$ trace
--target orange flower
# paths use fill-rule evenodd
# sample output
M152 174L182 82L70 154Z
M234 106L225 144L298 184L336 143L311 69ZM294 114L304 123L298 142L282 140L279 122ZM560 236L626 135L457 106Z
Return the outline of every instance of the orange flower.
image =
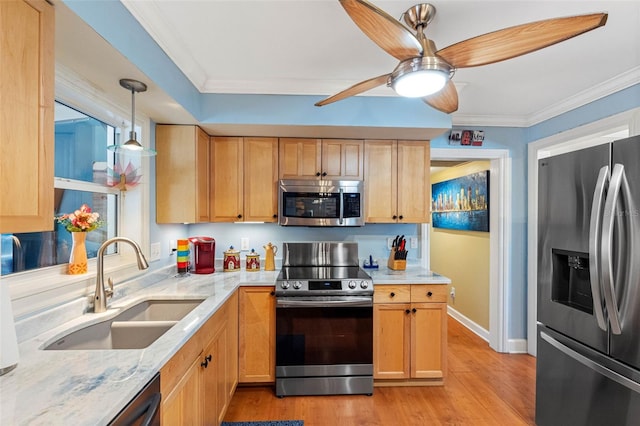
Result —
M102 226L103 221L99 219L99 214L92 211L88 205L84 204L72 213L62 215L54 218L59 223L63 224L68 232L90 232Z

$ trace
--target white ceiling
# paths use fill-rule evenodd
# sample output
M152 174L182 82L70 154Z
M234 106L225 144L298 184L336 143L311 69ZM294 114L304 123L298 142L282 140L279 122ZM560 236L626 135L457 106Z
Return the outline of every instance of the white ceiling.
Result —
M134 16L199 90L204 93L237 93L330 95L360 81L392 71L397 62L366 37L351 20L337 0L235 0L231 1L121 0ZM640 1L577 0L561 1L479 1L433 0L438 12L426 33L441 48L471 37L514 25L543 19L596 12L609 12L608 22L604 27L528 55L491 65L457 71L453 79L460 93L460 109L452 116L454 124L530 125L640 81ZM398 17L417 1L373 1L392 16ZM392 89L381 87L364 95L394 96Z

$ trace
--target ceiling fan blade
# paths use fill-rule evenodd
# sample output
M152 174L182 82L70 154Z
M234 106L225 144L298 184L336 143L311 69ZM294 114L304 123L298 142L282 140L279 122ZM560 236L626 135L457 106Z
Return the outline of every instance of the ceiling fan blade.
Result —
M424 102L436 109L449 114L455 112L458 108L458 96L456 88L451 79L449 80L446 86L440 91L434 94L422 98Z
M449 46L436 52L439 56L457 68L471 67L489 64L512 58L532 52L566 40L605 25L608 15L604 13L593 14L551 19L529 23L496 31L465 40Z
M388 80L390 74L387 74L369 79L358 83L336 94L325 99L315 103L315 106L323 106L364 92L386 83Z
M422 46L414 34L397 20L382 10L365 0L340 0L341 4L348 14L356 24L371 40L388 53L401 61L413 57L420 56L423 51Z

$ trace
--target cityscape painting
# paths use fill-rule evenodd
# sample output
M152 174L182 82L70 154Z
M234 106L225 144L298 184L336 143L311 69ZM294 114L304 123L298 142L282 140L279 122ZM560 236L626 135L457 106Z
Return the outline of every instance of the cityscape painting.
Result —
M459 230L489 232L489 172L488 170L433 184L432 189L432 227L441 228Z

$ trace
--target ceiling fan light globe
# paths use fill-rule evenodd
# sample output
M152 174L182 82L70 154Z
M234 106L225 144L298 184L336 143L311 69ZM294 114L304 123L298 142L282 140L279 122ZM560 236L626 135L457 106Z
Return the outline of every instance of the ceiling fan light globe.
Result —
M446 84L449 78L449 74L439 70L419 70L410 73L404 74L400 76L392 82L392 88L401 96L414 98L427 96L442 90Z

